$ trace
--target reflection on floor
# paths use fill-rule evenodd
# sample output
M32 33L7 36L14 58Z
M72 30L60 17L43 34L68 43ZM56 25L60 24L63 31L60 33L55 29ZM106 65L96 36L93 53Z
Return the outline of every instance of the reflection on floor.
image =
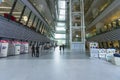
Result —
M21 55L17 56L13 56L6 58L4 58L0 59L0 80L120 80L120 75L119 77L120 71L120 66L116 66L110 63L103 60L95 59L89 59L89 57L87 56L84 55L86 54L79 52L79 53L74 51L72 52L68 50L65 50L63 54L62 50L60 54L60 52L58 48L56 48L55 51L53 50L42 52L42 56L38 57L40 58L33 57L32 58L30 54Z

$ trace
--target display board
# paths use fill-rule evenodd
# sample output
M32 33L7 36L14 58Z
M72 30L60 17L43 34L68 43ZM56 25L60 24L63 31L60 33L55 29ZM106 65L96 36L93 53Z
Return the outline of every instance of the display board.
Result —
M14 41L15 50L15 54L20 54L20 47L21 43L17 41Z
M0 40L0 57L7 57L8 51L8 44L9 44L8 40Z
M15 55L15 47L13 41L9 41L8 54L8 56Z
M112 61L113 55L115 53L115 49L107 49L107 52L106 57L107 61Z
M98 43L96 42L92 42L88 43L90 44L90 57L98 57Z
M28 53L29 51L29 43L28 42L24 42L25 49L25 53Z
M99 58L104 58L105 60L106 56L106 53L107 55L106 49L100 49L98 50L99 56Z

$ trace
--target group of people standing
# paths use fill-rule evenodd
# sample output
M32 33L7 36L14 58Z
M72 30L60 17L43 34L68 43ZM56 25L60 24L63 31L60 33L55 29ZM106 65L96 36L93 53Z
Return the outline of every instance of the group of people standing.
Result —
M59 47L60 52L62 48L63 52L65 47L64 44L59 46Z
M34 44L31 49L32 49L32 57L35 57L33 56L38 57L39 57L39 46L36 46L35 48Z

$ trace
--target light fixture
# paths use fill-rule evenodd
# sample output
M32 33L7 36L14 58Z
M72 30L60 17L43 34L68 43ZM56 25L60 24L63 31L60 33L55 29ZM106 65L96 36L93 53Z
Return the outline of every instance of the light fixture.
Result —
M79 35L76 35L76 37L79 37Z
M24 16L23 19L25 22L29 19L28 18L27 16Z

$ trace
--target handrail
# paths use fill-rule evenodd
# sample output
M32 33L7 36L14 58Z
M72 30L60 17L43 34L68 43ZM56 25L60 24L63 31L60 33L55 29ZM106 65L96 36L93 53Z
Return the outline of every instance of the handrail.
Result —
M16 25L16 27L20 26L25 29L29 30L38 34L42 36L41 37L48 39L47 37L35 31L24 25L21 25L23 24L16 22L18 21L13 21L0 15L0 21L6 21L10 23L14 23L12 24Z
M4 17L0 15L0 20L8 21L9 22L14 24L18 26L22 26L23 28L28 29L37 33L37 32L24 25L21 25L23 24L16 22L18 21L13 21Z
M105 33L113 31L117 29L120 29L120 26L116 26L115 28L111 28L113 29L109 31L110 30L105 31L101 33L97 33L97 34L87 38L85 39L89 39L95 37L99 35L105 34Z

